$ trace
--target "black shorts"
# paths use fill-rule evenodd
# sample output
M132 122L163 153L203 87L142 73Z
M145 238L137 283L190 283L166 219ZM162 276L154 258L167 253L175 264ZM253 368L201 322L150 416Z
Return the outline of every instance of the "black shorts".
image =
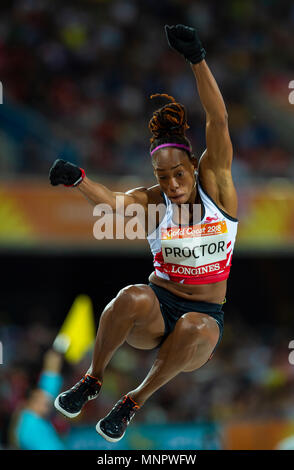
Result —
M176 295L167 290L152 283L148 284L153 290L159 301L161 311L165 324L165 332L163 337L157 348L159 348L174 328L178 319L187 312L199 312L207 314L213 317L218 324L220 333L218 341L214 349L215 350L222 338L224 325L224 313L222 310L223 305L214 303L206 302L190 301Z

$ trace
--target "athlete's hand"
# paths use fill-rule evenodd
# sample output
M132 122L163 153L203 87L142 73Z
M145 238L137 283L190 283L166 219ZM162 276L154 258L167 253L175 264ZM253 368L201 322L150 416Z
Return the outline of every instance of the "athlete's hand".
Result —
M52 186L56 186L62 184L68 187L72 186L76 186L81 183L81 182L85 176L85 171L77 166L71 163L61 159L57 159L53 164L49 172L49 178Z
M168 43L170 47L174 49L185 57L187 61L191 62L193 64L199 63L205 58L206 52L201 43L197 33L195 29L184 25L179 24L175 26L171 26L165 25L165 31L167 38Z

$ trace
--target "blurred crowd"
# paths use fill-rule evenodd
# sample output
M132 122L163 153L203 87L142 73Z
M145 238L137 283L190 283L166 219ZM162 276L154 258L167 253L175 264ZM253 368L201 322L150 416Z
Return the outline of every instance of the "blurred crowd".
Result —
M183 423L197 423L214 422L222 424L240 420L294 419L294 367L289 361L289 333L280 328L274 330L267 325L260 325L256 329L238 321L234 323L227 322L224 337L211 360L195 372L180 374L154 394L136 415L136 424ZM1 328L1 336L4 347L4 363L0 368L0 447L5 448L14 448L10 437L13 417L24 403L29 392L37 384L45 351L52 346L56 331L36 322L25 328L11 325ZM107 414L120 397L137 386L145 377L156 355L156 351L145 351L133 349L126 344L116 352L105 373L103 386L98 398L88 403L79 417L72 421L65 418L51 406L50 419L60 436L66 436L72 426L89 426L94 427L97 421ZM77 364L70 364L65 361L62 368L63 390L73 386L87 370L91 357L91 351Z
M0 108L0 170L2 177L29 174L46 176L51 163L58 156L79 164L95 175L136 175L143 178L152 177L148 155L150 133L147 126L153 110L165 103L161 100L149 100L152 93L168 93L187 106L190 129L187 133L199 157L205 148L205 117L197 95L194 77L184 59L168 48L164 32L164 24L182 23L197 27L207 53L206 59L219 84L228 108L230 129L235 151L234 174L239 181L255 176L294 177L294 154L285 128L288 119L283 107L287 106L288 84L291 77L294 12L293 2L287 1L259 0L226 0L222 2L198 0L136 0L63 0L3 0L0 7L0 75L3 87L4 104ZM265 103L271 108L277 107L277 114L269 119ZM277 124L286 122L282 130Z

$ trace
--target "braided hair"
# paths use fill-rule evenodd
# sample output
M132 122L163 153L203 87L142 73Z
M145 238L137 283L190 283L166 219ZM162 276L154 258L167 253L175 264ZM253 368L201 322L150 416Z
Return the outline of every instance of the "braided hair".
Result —
M185 135L186 130L190 128L187 123L186 110L184 106L176 101L173 97L166 94L158 94L160 93L151 95L150 99L161 97L169 99L172 102L165 105L154 112L148 126L153 136L150 140L151 144L150 148L150 152L160 145L167 143L181 144L187 146L191 151L185 150L191 160L192 152L192 146L189 140Z

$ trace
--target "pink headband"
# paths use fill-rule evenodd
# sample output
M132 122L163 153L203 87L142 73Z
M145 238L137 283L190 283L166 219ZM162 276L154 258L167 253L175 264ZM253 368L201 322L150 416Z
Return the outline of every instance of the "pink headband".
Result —
M158 146L150 152L151 157L158 149L166 147L174 147L183 148L183 149L188 151L191 152L191 149L187 146L183 144L171 143L167 143Z

